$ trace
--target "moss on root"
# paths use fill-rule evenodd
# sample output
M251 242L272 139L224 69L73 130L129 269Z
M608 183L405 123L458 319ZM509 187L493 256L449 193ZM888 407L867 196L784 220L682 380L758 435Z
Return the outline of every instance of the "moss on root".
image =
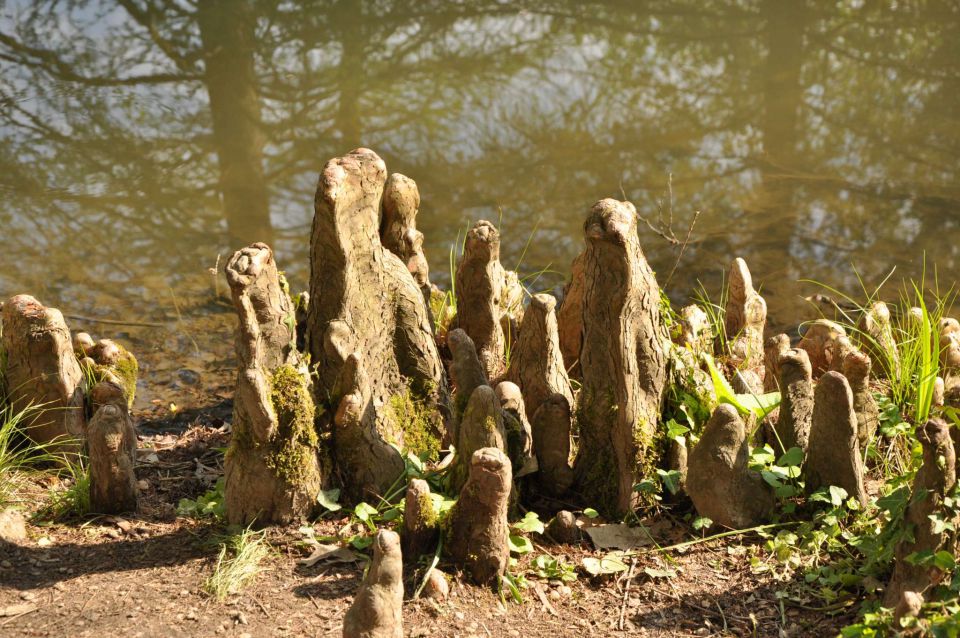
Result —
M314 425L315 408L307 382L301 374L291 365L283 365L275 370L271 379L271 388L270 399L277 418L277 428L272 438L271 450L267 456L267 466L271 468L280 479L292 484L298 484L311 479L308 473L315 473L315 464L306 461L312 456L316 456L319 445L319 441Z
M120 352L119 358L112 367L115 375L119 378L121 387L123 388L128 402L128 407L132 408L134 402L139 371L139 365L137 360L133 354L123 347L118 345Z
M441 443L441 422L440 415L427 407L420 401L413 397L408 389L401 393L391 396L388 406L397 431L403 432L403 447L419 456L426 455L429 459L434 460L438 457Z

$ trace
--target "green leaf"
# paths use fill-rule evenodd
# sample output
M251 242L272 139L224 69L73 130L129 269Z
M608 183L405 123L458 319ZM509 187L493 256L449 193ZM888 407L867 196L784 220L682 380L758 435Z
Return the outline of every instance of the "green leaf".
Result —
M735 396L738 402L735 406L743 413L753 413L758 419L762 419L779 406L782 400L780 392L771 392L757 395L753 394L739 394Z
M341 491L339 488L334 488L329 490L321 490L317 498L318 503L330 512L335 512L341 510L342 508L338 501Z
M599 514L597 510L593 508L585 508L582 513L588 518L593 519L598 518Z
M354 514L356 518L365 523L373 531L376 527L372 519L377 515L377 510L373 507L365 502L359 502L354 509Z
M672 494L677 494L680 488L681 473L677 470L672 470L666 471L658 468L656 471L659 476L664 487Z
M830 500L831 504L836 507L840 506L848 496L847 491L841 487L831 485L829 488Z
M532 552L534 548L532 542L527 538L523 536L514 534L510 534L508 538L508 543L511 551L523 555Z
M708 528L713 525L712 519L703 516L699 516L693 520L692 524L693 530L700 530Z
M936 567L944 571L953 571L956 566L956 560L950 551L938 551L933 558L933 562Z
M666 435L668 439L682 439L683 435L690 431L688 427L679 423L675 419L671 419L666 423L667 427L667 433Z
M713 385L714 393L718 402L732 404L742 415L753 414L761 419L782 403L780 392L774 392L757 395L753 394L736 394L732 387L719 371L712 356L708 354L702 354L707 365Z
M792 447L783 454L777 462L777 465L787 467L797 467L801 465L804 459L803 449L796 447Z
M359 535L355 535L349 540L349 544L356 549L360 550L364 550L371 546L374 540L372 536Z
M537 513L529 510L523 519L513 524L513 528L523 532L532 533L543 534L545 530L545 525L541 522Z

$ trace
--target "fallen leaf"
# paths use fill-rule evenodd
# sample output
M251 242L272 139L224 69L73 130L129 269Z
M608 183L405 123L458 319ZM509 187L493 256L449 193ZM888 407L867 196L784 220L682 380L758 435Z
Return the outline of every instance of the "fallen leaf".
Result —
M36 605L28 603L22 603L0 608L0 617L10 617L17 616L33 612L37 609Z
M585 526L583 529L597 549L608 549L629 550L651 544L649 533L642 527L633 527L623 524L605 524L607 525Z
M355 562L359 560L359 556L353 551L347 548L332 544L320 544L318 543L310 556L298 561L300 565L310 567L320 562L345 563Z

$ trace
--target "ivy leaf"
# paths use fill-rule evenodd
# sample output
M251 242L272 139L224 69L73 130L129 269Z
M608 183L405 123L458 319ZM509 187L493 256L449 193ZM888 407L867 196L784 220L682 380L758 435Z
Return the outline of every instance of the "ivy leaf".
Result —
M796 467L800 466L804 459L803 449L796 447L792 447L783 454L777 462L777 465L787 467Z
M690 431L688 427L679 423L675 419L671 419L666 423L667 427L667 438L670 439L681 440L684 434Z
M583 566L586 571L593 576L605 575L622 572L628 569L627 565L623 561L623 552L612 552L600 558L592 557L585 557L583 560Z
M508 543L511 551L523 555L532 552L534 548L532 542L527 538L521 535L511 534L508 538Z
M677 494L680 488L679 484L681 477L681 473L677 470L666 471L661 469L656 469L657 473L660 477L663 486L672 494Z
M338 487L330 490L321 490L317 498L318 503L330 512L335 512L341 510L342 508L338 501L341 491Z
M377 510L372 506L364 502L359 502L354 509L354 514L356 518L363 522L374 531L375 529L375 525L372 519L377 515Z
M829 490L831 504L835 507L840 507L848 495L847 491L841 487L830 485Z
M933 560L934 565L941 570L950 572L954 570L956 566L956 560L952 553L945 551L939 551L934 555Z
M524 532L531 533L543 534L545 530L545 527L536 512L530 511L522 519L513 525L514 529Z

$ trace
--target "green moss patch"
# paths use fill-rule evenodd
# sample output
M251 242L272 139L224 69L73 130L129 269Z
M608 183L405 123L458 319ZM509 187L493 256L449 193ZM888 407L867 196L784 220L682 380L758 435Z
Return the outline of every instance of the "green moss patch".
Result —
M414 398L409 389L401 393L391 396L388 406L397 431L403 432L403 448L419 456L434 460L438 459L441 442L441 419L439 414Z
M308 473L314 472L315 465L308 460L316 454L319 442L314 423L315 408L307 383L301 374L291 365L285 365L278 368L272 376L270 399L277 418L277 429L273 436L272 449L267 458L267 465L282 479L290 483L297 484L309 479Z

